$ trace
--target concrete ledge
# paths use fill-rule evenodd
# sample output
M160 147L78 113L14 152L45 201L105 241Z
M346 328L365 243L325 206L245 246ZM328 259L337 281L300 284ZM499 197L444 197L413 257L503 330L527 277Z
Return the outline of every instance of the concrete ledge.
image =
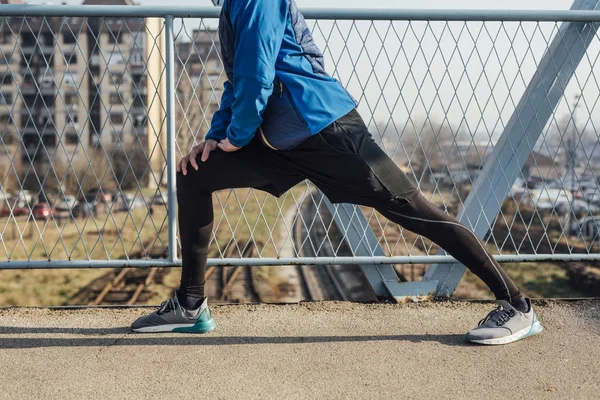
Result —
M80 310L0 309L0 398L172 398L239 399L436 398L595 398L600 390L600 301L583 301L574 303L552 302L535 307L546 329L542 334L508 346L490 347L467 345L462 336L492 309L490 304L456 303L389 305L369 305L349 303L305 303L294 305L220 306L213 309L218 324L216 332L205 335L145 335L129 333L128 324L149 309L84 309Z

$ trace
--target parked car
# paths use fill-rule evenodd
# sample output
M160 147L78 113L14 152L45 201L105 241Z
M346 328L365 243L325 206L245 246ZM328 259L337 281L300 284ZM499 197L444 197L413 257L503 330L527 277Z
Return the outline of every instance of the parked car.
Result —
M96 212L97 201L88 201L84 200L78 202L73 208L71 212L74 218L86 218L90 216L90 215L95 216Z
M120 212L131 211L137 209L141 209L146 207L146 203L140 197L129 194L116 194L112 209L113 212Z
M32 193L28 190L21 190L16 193L16 197L19 202L22 202L30 204L34 202L34 197Z
M32 211L33 218L37 220L50 219L56 215L56 209L45 202L39 202L33 206Z
M69 195L65 195L64 198L64 203L70 211L78 202L74 195L73 196Z
M7 217L11 215L11 211L13 216L20 216L25 215L29 213L29 207L12 202L4 202L3 206L0 210L0 217Z
M571 193L562 189L547 189L533 189L529 191L529 195L526 202L528 202L539 211L546 212L556 211L565 213L571 203L572 197Z
M78 203L79 203L77 199L73 196L66 195L64 198L56 203L56 207L57 211L65 212L68 214L70 214Z
M583 200L579 199L574 199L570 202L563 201L557 204L555 208L558 214L565 214L571 210L573 213L578 214L584 213L585 214L598 212L599 208L598 206L592 205Z
M586 240L599 240L600 224L600 216L593 215L591 216L587 216L577 221L571 225L571 233L577 235L581 232L581 233Z
M93 189L85 193L83 197L86 201L91 203L95 201L100 202L112 202L113 200L113 196L111 193L102 191L102 190L97 189Z
M598 189L589 189L583 192L583 197L588 203L598 205L600 206L600 190Z

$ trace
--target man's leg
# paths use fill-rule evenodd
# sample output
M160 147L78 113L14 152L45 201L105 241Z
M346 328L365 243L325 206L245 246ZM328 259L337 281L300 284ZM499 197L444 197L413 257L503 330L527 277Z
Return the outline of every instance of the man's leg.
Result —
M182 273L180 286L174 298L165 302L158 311L140 318L132 324L132 329L137 332L169 332L174 331L196 333L203 333L214 329L214 323L207 304L204 289L208 249L212 234L213 214L212 194L217 190L250 187L265 191L277 196L304 179L284 168L275 168L267 163L262 145L255 141L237 152L227 153L217 150L211 153L206 163L198 162L198 171L189 166L186 175L177 173L177 189L179 228L182 250Z
M177 192L179 229L182 251L182 272L179 290L177 292L180 301L187 309L196 309L204 297L204 291L205 275L209 244L211 239L214 217L212 195L215 191L228 188L257 187L266 186L270 183L244 160L231 153L227 153L217 150L211 154L205 163L200 163L197 171L190 166L185 176L182 172L177 173Z
M375 142L357 112L353 111L301 145L287 156L328 196L332 202L339 203L343 202L364 205L372 207L394 222L433 241L461 262L484 281L499 299L510 301L521 310L527 307L519 290L499 265L490 255L481 241L468 229L435 207L420 194L417 188Z
M346 202L373 207L389 219L433 241L457 259L484 281L497 297L501 305L483 320L482 325L468 334L469 340L486 344L497 344L508 343L539 332L542 328L528 300L524 299L518 288L489 253L479 238L470 230L438 209L420 195L417 188L375 142L357 112L353 111L301 145L297 152L293 152L288 156L308 178L316 184L332 202Z
M186 307L195 308L204 297L204 285L208 248L211 238L214 215L213 210L212 194L216 191L224 189L247 188L254 188L268 192L274 195L279 195L302 180L303 178L293 173L287 173L282 169L275 169L264 163L264 147L256 141L235 153L226 153L219 150L213 152L205 163L200 163L197 171L189 166L187 174L177 173L177 190L179 227L182 249L182 276L179 290L180 298L186 298Z
M509 301L515 308L522 312L528 312L528 306L520 291L503 269L491 255L478 237L469 229L436 207L420 194L409 202L399 201L393 201L390 207L380 207L376 209L388 219L415 233L430 239L467 267L484 282L487 284L497 299Z

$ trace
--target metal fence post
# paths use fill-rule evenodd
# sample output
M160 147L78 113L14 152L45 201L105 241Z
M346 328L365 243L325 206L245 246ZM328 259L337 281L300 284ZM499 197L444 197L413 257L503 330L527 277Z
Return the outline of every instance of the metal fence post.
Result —
M168 261L174 263L177 258L177 241L176 237L177 233L176 204L176 148L175 137L176 133L175 122L175 63L174 58L175 46L174 41L173 16L165 16L165 30L166 58L165 62L166 84L166 116L167 124L166 128L167 136L167 188L168 210Z
M368 222L358 206L350 204L333 205L325 196L325 203L344 237L352 252L353 256L364 256L371 257L375 256L384 257L385 254ZM408 296L413 299L433 294L437 286L437 281L417 282L408 282L400 283L397 273L390 264L374 265L361 264L362 270L377 296L383 298L393 297L399 301L404 301Z
M511 187L521 170L527 158L564 93L565 88L585 54L600 25L596 22L563 22L559 30L539 64L537 70L524 93L496 145L493 154L490 156L467 198L462 209L458 215L458 219L473 230L479 238L483 238L489 230L491 223L496 217ZM430 265L422 281L438 281L437 296L451 296L465 272L465 267L461 264ZM572 10L596 10L600 8L600 0L576 0L571 7ZM444 254L443 249L437 254Z

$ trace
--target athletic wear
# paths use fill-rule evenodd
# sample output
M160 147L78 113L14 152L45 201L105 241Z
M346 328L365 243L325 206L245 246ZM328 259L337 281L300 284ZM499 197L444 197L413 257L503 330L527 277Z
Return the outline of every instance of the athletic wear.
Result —
M197 282L203 279L206 267L206 259L201 253L209 241L213 215L212 192L223 189L249 187L262 190L278 196L305 179L309 179L319 187L333 203L345 202L373 207L390 220L434 241L467 267L484 281L498 298L510 301L521 296L519 290L473 232L434 206L418 193L418 189L374 141L358 113L353 111L316 135L288 151L275 151L256 138L243 148L235 152L227 153L218 150L211 153L206 163L199 162L199 169L188 168L187 175L177 174L177 189L183 265L181 291L189 296L204 297L203 287L198 283L193 286L187 283L191 276Z
M201 307L206 299L204 296L196 297L192 295L186 294L180 291L176 291L176 296L178 300L180 305L184 308L188 310L195 310ZM186 285L190 288L196 288L193 284ZM204 282L202 282L202 290L196 289L198 291L203 293L203 286Z
M189 308L196 308L187 304L184 296L203 299L205 279L204 273L199 274L196 268L190 267L190 263L198 265L204 270L207 262L209 245L212 235L212 209L210 212L211 217L210 222L203 222L197 218L198 215L192 207L182 207L180 201L179 208L179 225L180 237L182 248L182 258L185 265L182 271L180 288L179 292L182 296L182 303ZM183 210L192 213L193 217L186 217ZM203 211L207 208L199 203L198 205Z
M278 149L288 149L310 136L318 133L356 107L355 101L340 83L325 72L323 54L316 45L309 29L294 0L225 0L221 13L219 27L222 60L228 80L225 84L220 110L213 115L211 128L206 138L218 141L227 137L232 144L238 147L246 146L259 131L260 126ZM273 88L282 86L287 89L283 92L273 93Z
M177 189L183 265L180 293L194 297L204 297L204 281L208 245L210 241L213 218L212 192L223 189L251 187L279 196L305 179L311 180L334 203L352 203L372 207L394 222L435 242L482 279L502 302L503 308L490 314L480 327L469 334L472 339L498 341L515 340L534 331L525 331L524 325L532 311L522 315L507 302L521 303L522 294L474 233L435 207L420 195L417 188L375 142L355 109L356 103L339 82L326 74L322 54L315 44L310 31L294 0L225 0L220 18L219 29L222 58L228 79L221 101L220 110L214 114L207 139L221 140L225 138L241 149L230 154L216 149L197 170L189 167L187 175L177 173ZM173 301L142 321L138 326L154 329L176 325L191 318ZM535 326L532 316L529 326Z
M141 317L132 324L131 329L135 332L145 333L168 332L199 333L205 333L211 331L215 328L215 323L207 304L207 298L197 310L187 310L180 305L177 294L171 299L163 302L159 309L154 313Z
M541 332L543 328L536 314L533 309L529 300L527 300L529 311L525 313L519 311L512 307L508 302L500 300L497 308L492 311L480 322L478 327L467 333L466 338L470 342L482 344L493 345L507 344Z

